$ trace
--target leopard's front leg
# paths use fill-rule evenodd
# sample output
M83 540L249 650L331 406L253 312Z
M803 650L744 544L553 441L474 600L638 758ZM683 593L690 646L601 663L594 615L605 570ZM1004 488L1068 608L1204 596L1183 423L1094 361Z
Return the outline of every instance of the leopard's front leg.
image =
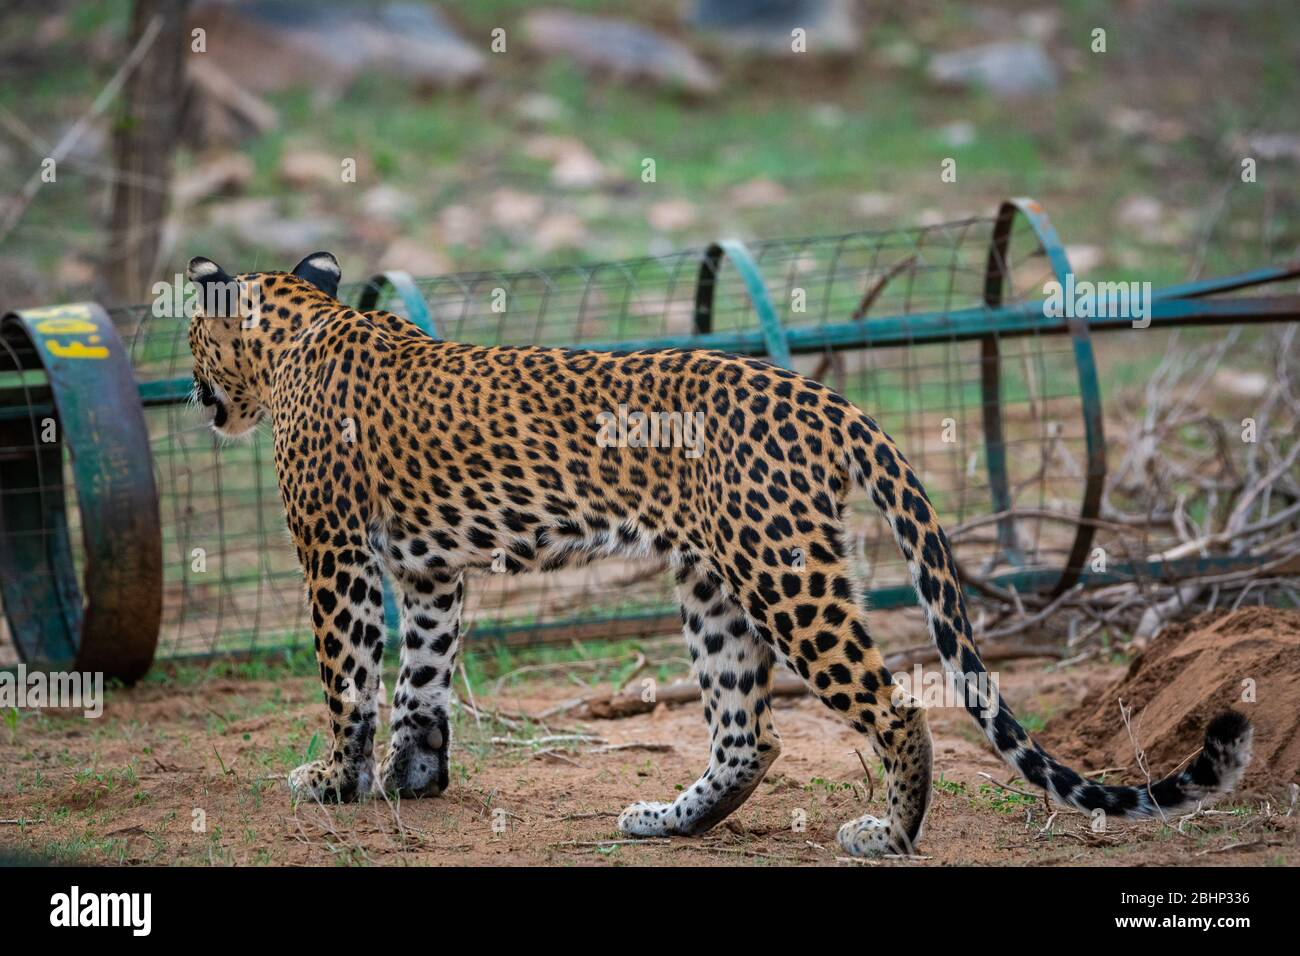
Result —
M316 650L333 736L328 755L296 768L289 776L290 787L298 798L345 802L369 796L375 780L374 738L378 720L377 701L384 641L382 578L379 564L363 549L321 545L301 552L308 586Z

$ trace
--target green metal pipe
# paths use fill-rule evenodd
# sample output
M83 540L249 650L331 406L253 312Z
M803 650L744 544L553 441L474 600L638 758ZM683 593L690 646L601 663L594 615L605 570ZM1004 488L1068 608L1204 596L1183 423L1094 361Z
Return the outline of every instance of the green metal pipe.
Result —
M822 353L827 350L901 346L934 342L979 340L993 332L1004 338L1042 334L1070 334L1070 329L1065 319L1045 315L1042 301L989 309L977 307L947 312L931 312L882 317L852 322L782 327L790 354ZM1151 328L1172 328L1188 326L1278 322L1300 318L1300 296L1275 296L1222 300L1157 299L1151 303ZM632 340L583 343L578 348L602 351L628 351L651 348L708 349L759 357L768 355L769 341L762 331L750 329ZM194 384L190 376L138 383L139 400L146 408L188 402ZM1130 319L1104 317L1084 319L1090 332L1132 327ZM28 407L0 407L0 418L31 415Z

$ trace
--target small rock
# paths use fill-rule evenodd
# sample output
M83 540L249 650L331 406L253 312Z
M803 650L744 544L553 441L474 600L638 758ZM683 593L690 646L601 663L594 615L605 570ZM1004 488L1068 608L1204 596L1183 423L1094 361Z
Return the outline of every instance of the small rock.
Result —
M285 218L281 215L275 200L266 198L242 198L212 205L209 215L210 224L228 231L246 245L286 254L301 254L304 249L321 248L341 233L338 222L322 217Z
M520 97L514 105L516 115L530 123L543 124L560 120L566 118L570 111L564 103L555 97L543 93L533 92Z
M469 206L457 204L443 208L437 219L437 228L443 244L453 246L475 246L481 241L483 217L475 210Z
M1197 231L1197 217L1194 211L1189 209L1168 209L1154 197L1142 195L1132 195L1122 200L1115 212L1116 223L1129 233L1144 242L1171 245L1181 244L1189 240Z
M915 43L905 39L899 39L889 43L881 49L879 55L883 62L891 66L902 68L909 68L918 63L921 58L921 51Z
M516 230L531 226L542 216L546 204L542 197L509 188L499 188L489 197L489 210L494 223L501 228L508 230Z
M694 26L711 32L716 42L734 52L789 56L796 55L842 54L856 52L861 42L856 3L852 0L696 0L689 20ZM796 52L793 33L796 28L804 31L804 52Z
M405 211L410 208L411 202L407 193L396 187L384 183L367 190L362 196L360 207L364 215L381 220L395 220Z
M1262 373L1245 371L1228 368L1222 368L1214 374L1215 388L1245 398L1259 398L1267 393L1269 386L1269 377Z
M651 29L622 20L588 16L560 10L541 10L527 15L523 22L524 33L530 45L543 55L566 58L591 71L608 73L620 79L642 81L699 95L713 94L720 85L712 70L685 46Z
M349 240L372 247L385 247L400 235L400 226L395 219L384 217L370 217L362 215L348 217Z
M585 224L576 214L561 212L543 219L533 236L533 247L543 254L561 249L580 248L587 238Z
M435 6L418 3L393 3L372 7L308 3L303 0L278 0L236 4L209 0L194 7L190 24L207 32L207 53L217 66L256 92L273 92L299 86L336 96L359 76L378 74L398 77L422 88L459 87L484 75L487 55L460 38Z
M652 204L647 210L647 220L654 229L663 232L674 232L690 227L697 220L697 211L695 205L683 199L671 199Z
M1280 133L1258 134L1248 139L1248 148L1253 158L1269 161L1286 160L1295 163L1300 163L1300 135Z
M959 148L971 145L976 140L976 129L972 122L965 120L959 120L940 126L937 131L944 144L951 147Z
M1154 228L1160 224L1164 214L1163 204L1152 196L1132 195L1122 200L1115 214L1116 222L1123 226L1141 230Z
M438 252L432 242L418 240L408 237L399 237L392 242L378 259L381 268L405 271L416 277L422 277L442 275L452 271L451 261Z
M438 8L426 3L390 3L371 14L364 10L351 11L354 24L371 25L371 31L362 30L367 71L391 71L426 88L461 87L480 78L486 70L486 56L479 49L460 38ZM313 3L313 10L321 6Z
M551 170L551 179L555 185L565 188L580 189L593 187L600 184L605 178L605 171L601 163L591 154L585 151L568 154L557 160Z
M870 218L882 217L894 214L898 209L898 200L891 194L880 192L869 192L858 195L852 203L858 214Z
M212 225L222 228L241 230L249 229L275 216L277 211L276 201L272 198L264 197L249 197L228 200L213 204L209 210L209 220Z
M1175 118L1161 118L1155 123L1152 131L1155 139L1162 143L1168 144L1181 143L1188 137L1188 130L1185 123Z
M574 137L554 136L535 136L524 143L524 152L528 157L552 163L551 178L553 183L564 188L589 188L600 184L607 177L604 167L584 143Z
M828 129L836 129L843 125L845 117L843 108L833 103L824 102L815 104L812 108L811 113L812 119L818 126Z
M927 67L927 73L934 82L944 86L981 89L1000 97L1011 98L1055 90L1058 84L1058 70L1041 45L1031 42L1007 42L987 44L967 49L938 54L932 57Z
M788 197L787 190L779 183L766 179L757 179L737 186L730 190L729 197L732 205L737 208L761 208L780 204L786 201Z
M56 280L60 287L64 288L77 287L84 287L94 283L96 276L95 266L78 255L66 255L59 260L56 273Z
M1048 9L1029 10L1017 17L1017 25L1024 36L1031 40L1041 43L1045 43L1053 38L1060 28L1061 24L1061 15L1059 11Z
M1123 106L1117 106L1108 113L1107 118L1108 125L1117 132L1127 136L1134 136L1146 133L1155 124L1155 118L1149 111Z
M326 217L316 216L312 217L286 218L276 219L261 226L252 234L242 237L250 245L258 244L287 255L298 255L305 249L321 248L332 244L334 238L343 233L339 223Z
M1093 245L1070 245L1065 247L1065 251L1075 276L1084 276L1095 270L1104 262L1105 256L1104 251L1101 247Z
M282 155L277 173L280 179L288 185L300 187L343 184L344 156L313 150L289 150ZM357 175L361 179L362 163L358 162Z

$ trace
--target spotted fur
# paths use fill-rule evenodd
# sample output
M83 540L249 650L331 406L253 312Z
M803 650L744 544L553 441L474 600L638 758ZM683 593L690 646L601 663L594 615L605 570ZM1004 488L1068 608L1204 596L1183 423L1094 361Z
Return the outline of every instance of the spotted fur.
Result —
M691 350L613 352L480 346L433 340L397 315L349 309L334 298L340 272L332 255L317 252L291 272L230 276L209 260L193 260L190 278L205 291L236 281L248 292L237 309L201 311L189 330L197 392L219 433L234 437L270 418L282 500L305 577L333 741L326 756L292 772L293 791L319 799L357 800L376 786L410 796L436 795L448 786L449 702L465 573L503 564L509 572L551 570L609 555L661 555L675 567L685 637L700 683L711 736L709 767L670 803L634 802L619 818L620 829L635 835L696 834L724 819L751 794L781 751L769 698L775 668L797 672L824 703L868 737L888 776L885 813L849 821L838 836L850 854L910 853L920 837L931 792L932 751L925 711L894 681L868 631L864 602L846 561L844 512L849 492L864 489L888 520L909 567L934 643L957 682L979 688L983 673L948 542L916 474L890 437L858 408L822 384L759 360ZM996 750L1021 775L1068 805L1127 817L1178 811L1234 786L1249 758L1250 725L1232 711L1211 722L1203 751L1187 770L1146 787L1102 786L1055 762L1022 728L1004 699L975 698L968 708ZM601 447L596 440L598 415L620 407L703 413L705 442L696 458L677 448ZM401 600L401 665L393 698L391 745L377 766L373 748L384 634L381 582L387 572Z

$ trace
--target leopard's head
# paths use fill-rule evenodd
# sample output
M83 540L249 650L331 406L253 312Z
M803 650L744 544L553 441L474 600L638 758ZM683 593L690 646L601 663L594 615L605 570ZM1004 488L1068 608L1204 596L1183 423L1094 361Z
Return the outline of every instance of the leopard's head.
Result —
M336 295L341 273L337 260L329 252L317 252L303 259L291 272L244 273L232 276L210 259L198 256L189 262L188 277L198 293L198 302L189 326L189 344L194 360L195 399L203 405L214 431L230 439L250 433L266 413L266 359L271 339L283 340L284 332L277 336L273 332L282 320L282 311L272 301L287 296L292 300L295 289L304 290L304 284L332 297Z

